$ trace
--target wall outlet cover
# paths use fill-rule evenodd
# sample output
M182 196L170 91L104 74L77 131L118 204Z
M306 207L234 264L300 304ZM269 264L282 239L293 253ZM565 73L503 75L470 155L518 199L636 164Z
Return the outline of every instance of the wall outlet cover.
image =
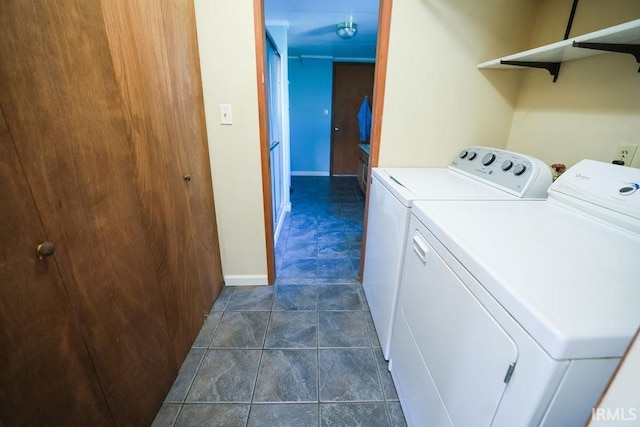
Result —
M624 166L628 167L632 165L638 146L637 144L619 144L614 155L613 161L624 161Z

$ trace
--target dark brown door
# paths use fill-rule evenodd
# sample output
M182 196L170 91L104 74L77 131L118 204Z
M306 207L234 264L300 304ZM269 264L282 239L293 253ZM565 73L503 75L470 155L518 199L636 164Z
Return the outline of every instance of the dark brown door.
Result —
M177 374L177 368L154 268L152 253L146 237L140 199L135 189L135 168L105 28L100 1L63 0L36 2L3 0L0 7L0 104L46 236L57 245L55 260L68 296L77 315L77 322L115 422L120 425L149 425ZM28 304L47 283L38 283L22 296L24 304ZM45 335L53 325L34 319L30 329ZM36 395L41 391L39 382L22 384L24 391ZM23 205L12 199L3 201L3 208ZM47 353L39 353L42 363L46 363ZM2 347L2 354L16 349ZM28 197L29 193L20 195L12 192L11 196Z
M70 302L57 269L55 255L41 260L36 255L36 247L48 239L44 230L17 155L3 115L0 115L0 243L0 362L0 425L47 425L53 422L60 425L107 425L112 423L104 397L84 342L76 323Z
M370 108L373 95L375 65L358 63L335 63L333 70L332 132L331 157L331 175L356 175L358 168L358 159L359 153L358 144L363 143L360 139L359 125L357 116L365 97L367 95Z

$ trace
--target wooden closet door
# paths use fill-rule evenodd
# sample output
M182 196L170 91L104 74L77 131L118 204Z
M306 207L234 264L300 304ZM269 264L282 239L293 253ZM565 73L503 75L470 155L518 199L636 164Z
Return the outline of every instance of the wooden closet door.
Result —
M57 245L55 258L115 422L122 425L147 425L151 423L177 373L154 269L143 226L140 202L136 193L133 162L99 0L62 0L40 1L2 0L0 9L0 103L48 238Z
M356 175L358 170L359 144L364 143L360 139L358 113L363 103L364 97L368 97L370 108L372 103L375 71L375 65L366 63L334 63L333 72L332 122L331 160L330 175Z
M0 114L0 249L0 425L45 425L53 422L62 425L108 425L113 423L83 339L77 327L70 302L57 269L55 256L40 260L36 254L36 247L47 239L3 116Z
M192 0L158 0L152 1L102 0L105 22L135 161L135 181L142 205L147 238L152 248L153 263L161 286L161 294L177 363L181 364L203 324L205 317L222 287L222 276L209 161L193 5Z

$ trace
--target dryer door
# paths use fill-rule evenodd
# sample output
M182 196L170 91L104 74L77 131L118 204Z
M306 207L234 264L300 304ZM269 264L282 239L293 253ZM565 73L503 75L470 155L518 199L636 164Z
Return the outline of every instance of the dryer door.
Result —
M403 407L414 425L428 425L483 426L490 425L506 386L505 376L518 357L516 345L437 253L424 237L428 232L421 223L412 217L401 285L401 291L391 350L392 372L397 383Z

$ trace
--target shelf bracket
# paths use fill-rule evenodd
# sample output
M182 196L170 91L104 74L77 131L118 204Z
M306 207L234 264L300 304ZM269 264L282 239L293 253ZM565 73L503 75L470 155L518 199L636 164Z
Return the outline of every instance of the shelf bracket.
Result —
M633 55L638 63L640 64L640 44L626 44L604 43L580 42L573 41L572 46L574 47L605 51L612 52L624 53ZM640 72L640 69L637 71Z
M500 64L525 67L534 68L546 69L550 74L553 78L553 82L556 82L559 74L560 68L560 62L547 62L525 61L520 61L500 60Z

